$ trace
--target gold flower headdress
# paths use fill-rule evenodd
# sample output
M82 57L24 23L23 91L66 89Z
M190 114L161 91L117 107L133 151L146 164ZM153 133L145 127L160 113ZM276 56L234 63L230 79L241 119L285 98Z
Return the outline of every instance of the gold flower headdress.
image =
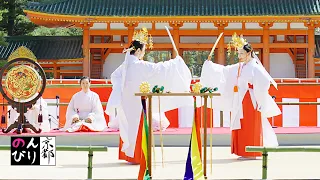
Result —
M139 41L141 43L146 45L146 48L153 49L153 40L151 34L149 34L147 28L143 27L142 29L138 31L139 30L135 30L134 33L133 38L132 36L132 41ZM123 51L124 52L130 51L134 49L134 47L132 47Z
M153 40L151 34L148 34L148 32L147 28L143 27L140 31L134 31L134 34L132 39L133 41L135 40L141 42L143 44L147 45L147 48L152 49L153 47Z
M234 46L233 47L235 51L234 53L236 54L236 51L239 49L243 48L244 45L247 44L246 38L245 40L243 37L243 35L237 36L237 35L235 32L232 37L232 39L229 43L227 49L228 49L227 52L229 57L231 54L231 49L232 47L230 46Z

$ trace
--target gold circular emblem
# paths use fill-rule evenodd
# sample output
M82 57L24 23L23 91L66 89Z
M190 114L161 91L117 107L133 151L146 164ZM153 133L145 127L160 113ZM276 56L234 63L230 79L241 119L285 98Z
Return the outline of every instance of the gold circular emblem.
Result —
M7 88L8 93L13 97L17 99L22 100L27 99L34 95L38 90L40 86L40 78L38 73L36 70L29 66L24 65L20 65L15 67L14 67L9 70L6 76L5 84Z

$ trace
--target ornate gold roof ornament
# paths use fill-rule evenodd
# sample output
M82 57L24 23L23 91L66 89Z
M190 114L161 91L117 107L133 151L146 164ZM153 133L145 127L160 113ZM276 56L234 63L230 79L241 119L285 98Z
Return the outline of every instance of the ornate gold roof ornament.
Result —
M237 36L237 35L235 32L232 37L232 40L228 43L227 52L229 57L231 55L232 47L233 47L235 51L234 54L236 54L236 51L239 49L243 48L244 45L247 44L246 38L245 40L243 37L243 35Z
M25 46L21 46L18 48L13 52L11 54L8 58L8 62L12 61L12 60L21 58L21 59L23 58L32 60L36 62L37 62L37 58L36 57L31 50L25 47Z

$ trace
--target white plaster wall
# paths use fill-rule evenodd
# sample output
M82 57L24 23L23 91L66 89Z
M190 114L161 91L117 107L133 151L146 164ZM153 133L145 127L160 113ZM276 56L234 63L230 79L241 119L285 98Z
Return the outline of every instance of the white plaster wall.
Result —
M259 23L246 23L245 25L246 29L261 29L263 28L259 26Z
M161 43L171 43L170 38L167 36L163 36L159 37L153 37L153 42L154 44Z
M143 28L144 27L148 29L149 30L153 29L152 28L152 23L139 23L137 27L135 29L139 30Z
M172 29L169 25L169 23L156 23L155 26L156 29L165 29L165 25L166 26L170 29Z
M287 23L274 23L272 27L269 28L271 29L287 29Z
M225 29L231 30L232 29L242 29L242 23L229 23L227 27Z
M244 40L245 39L250 43L260 43L261 41L261 37L257 36L244 36ZM233 39L232 38L231 36L227 36L226 38L225 36L225 42L229 42ZM240 34L238 33L237 33L238 35Z
M181 36L180 38L180 42L183 43L199 43L203 44L206 43L210 43L214 44L217 38L218 37L208 36L203 37L195 36Z
M102 76L104 78L110 79L113 71L117 69L116 68L120 66L124 60L125 54L123 53L110 53L106 59L105 64L104 62Z
M307 27L303 24L305 23L291 23L290 26L291 29L307 29Z
M270 75L274 78L295 78L295 68L291 58L288 53L270 53Z
M107 29L107 23L94 23L92 27L89 28L95 30L100 30Z
M211 29L215 30L219 28L215 27L213 23L200 23L200 29Z
M181 30L186 29L197 29L197 23L184 23L182 27L179 29L183 29Z
M161 43L162 45L162 43L166 44L164 43L169 43L171 44L170 38L167 36L153 36L155 37L151 37L153 38L153 42L154 44ZM127 43L128 43L128 37L124 37L124 42Z
M126 29L128 28L124 26L124 23L111 23L110 26L111 29Z

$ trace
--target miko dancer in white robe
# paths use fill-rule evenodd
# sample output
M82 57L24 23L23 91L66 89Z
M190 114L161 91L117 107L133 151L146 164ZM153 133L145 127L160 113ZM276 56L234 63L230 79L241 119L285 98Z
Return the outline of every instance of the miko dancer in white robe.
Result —
M216 64L208 60L204 62L200 81L203 86L210 87L218 87L221 97L213 97L213 108L219 110L231 112L231 120L230 127L232 131L232 144L231 142L232 153L241 157L238 159L254 159L259 156L261 156L261 153L249 153L245 151L245 146L258 146L273 147L278 146L278 143L276 135L267 118L280 115L281 111L268 92L270 85L270 81L277 89L277 85L262 65L260 61L253 51L252 47L241 37L237 37L236 34L233 38L233 43L239 45L235 47L238 51L239 63L227 66Z
M151 85L151 89L155 85L164 86L164 91L177 92L190 92L191 75L190 71L184 61L180 56L165 62L153 63L141 60L144 56L146 47L148 43L144 40L149 38L145 29L143 29L140 34L136 32L129 48L126 53L125 60L112 74L112 79L113 89L108 102L106 112L109 115L114 115L116 108L118 118L120 134L119 159L128 161L128 162L136 164L140 163L141 155L141 147L142 111L141 97L134 95L139 92L139 87L142 82L147 82ZM192 97L161 97L161 113L184 106L193 106L193 101ZM154 113L158 113L158 97L154 97L153 100L152 109Z
M25 117L27 121L31 124L37 129L41 128L41 132L48 132L51 130L50 125L48 113L48 107L46 102L41 96L31 108L27 109L27 112L25 113ZM14 109L12 108L8 110L9 118L9 124L13 124L18 119L19 115L19 113ZM33 96L25 100L21 101L22 102L26 102L31 100L38 96L38 93L35 93ZM40 123L38 121L38 117L41 112L42 115L42 121L44 122ZM40 110L41 107L41 111Z
M66 114L66 121L63 131L72 132L92 132L103 131L107 127L103 109L100 99L98 94L90 90L90 79L87 77L83 77L80 79L80 83L82 90L74 94L68 106Z
M162 126L161 130L164 131L169 127L170 123L166 116L164 112L161 112L161 125L160 122L159 112L157 112L152 114L152 123L153 131L160 131L160 127ZM112 104L112 102L115 96L115 94L121 92L121 90L119 90L120 86L117 82L120 82L122 78L122 74L120 68L122 68L120 65L118 69L111 75L111 83L113 84L112 89L113 87L114 91L112 91L113 95L109 97L113 97L108 100L109 101L108 103L110 104L110 99ZM120 116L117 116L117 113L110 113L114 115L115 116L110 116L109 122L108 124L108 128L110 128L114 130L119 130L119 120ZM107 108L105 112L108 114L108 110ZM111 107L111 105L108 106Z

